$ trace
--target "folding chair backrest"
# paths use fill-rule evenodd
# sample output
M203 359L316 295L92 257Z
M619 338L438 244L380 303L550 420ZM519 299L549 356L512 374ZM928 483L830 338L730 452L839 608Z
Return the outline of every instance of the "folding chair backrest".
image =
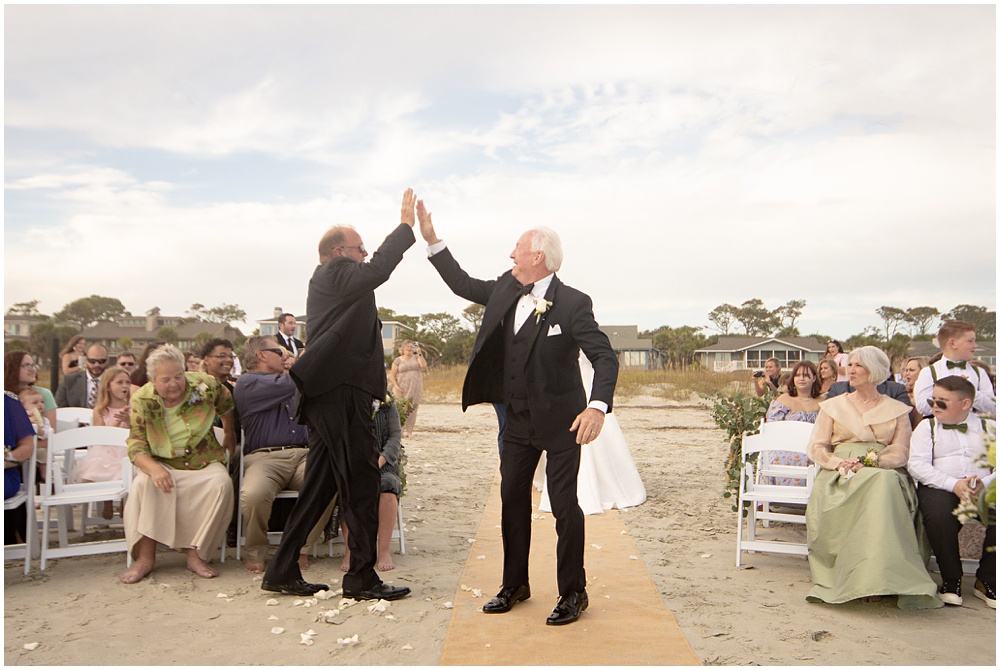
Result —
M104 426L86 426L54 433L49 439L46 461L47 468L50 475L46 477L45 488L46 495L61 491L69 482L72 475L71 469L74 462L72 454L74 450L95 445L126 446L129 429Z
M93 417L93 409L82 407L58 407L56 410L56 426L53 428L58 432L84 426L91 426Z
M754 453L760 451L771 451L780 450L808 454L810 440L814 427L812 423L797 421L781 421L777 422L768 422L763 425L759 434L745 437L743 441L744 453ZM750 439L750 447L746 444Z

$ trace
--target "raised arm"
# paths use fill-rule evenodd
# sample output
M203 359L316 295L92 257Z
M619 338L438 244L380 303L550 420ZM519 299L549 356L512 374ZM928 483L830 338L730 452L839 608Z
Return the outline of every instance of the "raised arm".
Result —
M431 253L430 260L453 293L465 299L485 306L496 284L496 280L482 280L471 277L460 266L446 247ZM421 199L417 204L416 210L420 225L421 234L429 246L440 245L442 241L436 234L432 221L431 213L427 212L424 204Z

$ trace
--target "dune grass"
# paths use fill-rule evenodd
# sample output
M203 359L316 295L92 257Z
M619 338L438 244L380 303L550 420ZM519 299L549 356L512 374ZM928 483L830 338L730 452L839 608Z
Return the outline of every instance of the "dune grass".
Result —
M750 391L750 378L748 372L718 373L695 367L685 369L671 370L620 370L615 396L624 399L645 395L680 401L692 400L692 396L710 396L720 392L730 394L737 390ZM435 366L424 376L424 401L438 402L460 398L466 366Z

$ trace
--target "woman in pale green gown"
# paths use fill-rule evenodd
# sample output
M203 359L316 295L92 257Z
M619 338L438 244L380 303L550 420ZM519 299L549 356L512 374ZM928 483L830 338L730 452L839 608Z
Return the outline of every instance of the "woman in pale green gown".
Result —
M910 407L878 392L875 386L889 377L889 358L876 347L862 347L851 353L848 364L849 383L856 390L822 402L810 446L810 458L820 466L807 508L808 559L814 585L806 599L811 602L842 603L860 598L867 602L877 602L884 595L896 595L899 609L924 609L944 606L925 567L930 554L923 536L915 488L906 471L911 429L909 419Z

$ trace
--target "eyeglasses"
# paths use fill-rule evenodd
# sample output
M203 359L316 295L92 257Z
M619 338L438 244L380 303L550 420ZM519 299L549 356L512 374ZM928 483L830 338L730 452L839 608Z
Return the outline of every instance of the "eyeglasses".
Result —
M224 359L231 359L235 358L235 354L231 353L221 353L217 354L212 354L206 357Z
M361 254L367 254L367 252L364 243L357 245L343 245L337 248L350 249L358 249Z
M273 353L277 355L282 356L284 351L280 348L263 348L259 351L265 351Z
M38 367L36 363L31 362L29 363L23 363L22 362L21 367L25 369L34 369Z
M135 367L137 364L133 361L120 361L116 364L123 367Z
M94 359L96 358L87 358L87 362L91 364L105 364L108 362L108 358Z
M932 407L936 407L943 410L946 410L948 406L948 401L937 399L932 399L928 401Z

